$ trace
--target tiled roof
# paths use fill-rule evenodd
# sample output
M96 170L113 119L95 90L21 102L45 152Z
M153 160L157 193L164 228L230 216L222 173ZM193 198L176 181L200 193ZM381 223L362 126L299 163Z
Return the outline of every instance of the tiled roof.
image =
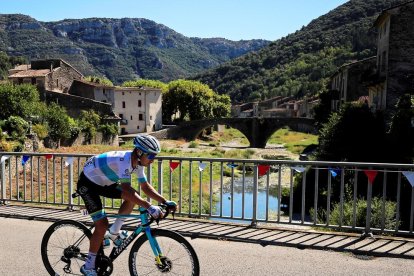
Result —
M43 69L39 70L31 70L21 71L16 73L9 76L9 78L16 78L33 77L43 77L50 73L51 71L48 69Z

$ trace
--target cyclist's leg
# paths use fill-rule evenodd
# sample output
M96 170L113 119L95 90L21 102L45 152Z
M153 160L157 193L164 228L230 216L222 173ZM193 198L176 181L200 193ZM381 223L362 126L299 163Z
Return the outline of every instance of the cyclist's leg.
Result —
M102 187L92 182L81 172L77 187L78 192L82 198L89 213L95 225L95 229L90 239L90 244L88 256L85 265L84 269L88 270L95 269L95 260L105 234L105 232L108 227L108 221L104 210L102 204L100 197Z

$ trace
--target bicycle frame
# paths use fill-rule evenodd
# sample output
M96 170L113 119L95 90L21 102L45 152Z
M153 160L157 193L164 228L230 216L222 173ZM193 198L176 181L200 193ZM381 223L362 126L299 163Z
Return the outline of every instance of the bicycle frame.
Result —
M129 244L131 244L140 233L144 232L147 237L150 244L156 260L157 264L161 265L162 263L160 257L164 256L163 255L158 243L151 233L150 221L148 220L147 211L145 208L140 207L139 209L140 215L118 215L120 214L113 215L107 215L108 218L135 218L139 217L141 220L141 224L133 231L131 235L130 235L118 246L113 248L109 256L112 262L127 248Z

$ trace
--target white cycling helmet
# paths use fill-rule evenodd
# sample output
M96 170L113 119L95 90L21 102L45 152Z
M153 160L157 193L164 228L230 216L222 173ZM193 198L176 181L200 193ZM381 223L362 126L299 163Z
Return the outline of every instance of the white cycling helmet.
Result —
M156 154L160 153L161 149L159 141L154 137L150 135L138 135L133 139L134 148L136 148L140 150L144 153Z

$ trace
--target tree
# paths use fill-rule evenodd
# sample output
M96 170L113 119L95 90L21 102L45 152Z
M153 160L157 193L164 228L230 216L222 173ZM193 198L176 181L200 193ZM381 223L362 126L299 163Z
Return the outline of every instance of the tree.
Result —
M320 132L319 141L319 146L317 156L317 160L334 161L367 162L380 162L385 160L388 156L384 153L385 139L385 126L383 117L381 113L372 113L367 105L361 104L352 104L348 103L343 105L338 113L333 113L326 124L324 124Z
M108 79L104 77L91 76L87 76L86 78L85 76L85 80L91 82L100 84L108 86L114 86L112 82Z
M58 143L58 148L60 145L60 141L66 138L70 138L71 134L71 130L69 126L70 124L70 118L67 113L64 107L62 107L55 103L51 103L48 107L45 117L48 125L48 129L49 137L54 141Z
M10 83L0 84L0 108L1 112L0 115L0 119L6 119L12 116L17 116L21 117L26 120L30 120L30 117L39 115L45 107L43 103L41 103L39 98L39 94L36 87L32 85L28 84L15 85Z
M165 83L158 80L139 79L137 80L131 81L127 81L122 84L123 87L145 87L158 88L162 90L162 92L166 92L168 88L168 85Z
M208 86L197 81L181 80L178 80L168 83L168 90L163 97L163 115L164 121L170 121L175 114L179 116L179 121L188 120L196 120L200 119L229 116L230 110L230 98L227 96L221 96L217 94L211 89Z

